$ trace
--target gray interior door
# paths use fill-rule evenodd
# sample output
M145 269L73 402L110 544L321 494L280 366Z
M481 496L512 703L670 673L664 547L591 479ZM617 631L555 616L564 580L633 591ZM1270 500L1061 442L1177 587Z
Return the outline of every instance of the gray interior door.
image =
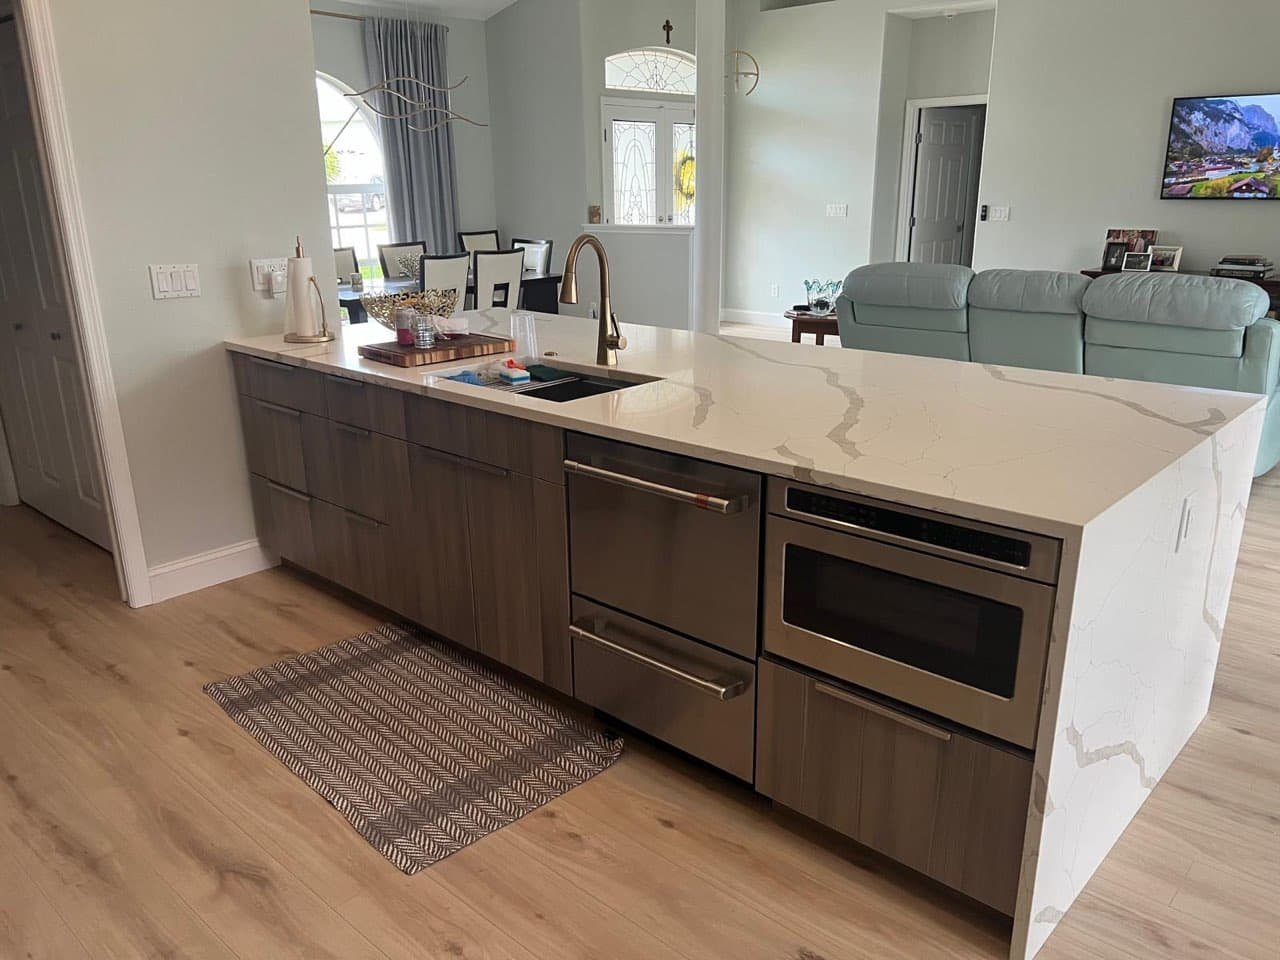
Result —
M0 405L21 500L102 547L111 550L109 521L67 289L63 254L53 219L19 45L16 23L10 20L0 25Z
M909 256L911 262L972 265L979 179L986 109L985 105L927 108L921 110L917 140Z

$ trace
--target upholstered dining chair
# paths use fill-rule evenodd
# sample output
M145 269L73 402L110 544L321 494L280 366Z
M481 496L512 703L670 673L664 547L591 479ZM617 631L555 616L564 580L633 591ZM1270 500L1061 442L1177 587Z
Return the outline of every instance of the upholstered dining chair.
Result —
M526 251L525 262L525 269L540 274L550 273L553 241L544 239L512 239L512 248L522 248Z
M499 233L497 229L478 231L462 231L458 232L459 249L464 252L472 254L478 251L492 252L501 250Z
M454 314L465 308L470 262L470 255L464 253L455 255L433 256L424 255L420 262L420 290L456 290L458 294Z
M335 258L336 276L340 283L347 283L352 275L361 273L355 247L338 247L333 250Z
M385 279L416 279L414 272L420 263L420 258L427 255L427 247L425 241L412 241L392 244L378 245L379 258L383 275Z
M520 249L505 251L478 251L471 255L475 258L475 309L485 309L491 307L518 307L524 267L525 250Z

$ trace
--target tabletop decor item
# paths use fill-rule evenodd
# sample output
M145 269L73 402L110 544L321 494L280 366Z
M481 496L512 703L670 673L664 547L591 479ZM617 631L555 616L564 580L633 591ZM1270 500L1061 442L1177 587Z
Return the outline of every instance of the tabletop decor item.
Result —
M389 329L395 330L392 320L393 310L398 306L411 307L419 312L435 316L449 316L457 305L458 293L456 289L431 289L424 291L413 291L398 293L365 295L361 299L361 304L368 315Z
M395 258L399 266L400 273L400 277L406 279L421 280L421 254L417 253L410 254L400 255Z
M1107 233L1106 239L1107 243L1124 241L1129 252L1144 253L1157 242L1159 233L1157 229L1143 228L1110 228Z
M1122 240L1108 240L1105 246L1101 269L1111 271L1118 271L1122 269L1125 255L1129 250L1128 244Z
M841 281L823 281L815 279L805 281L804 285L810 310L816 315L826 315L834 311L836 298L838 297L843 285Z
M295 256L287 260L286 306L287 310L284 341L290 343L322 343L334 340L335 336L328 328L324 299L316 278L312 258L306 257L300 235L296 239Z
M1179 270L1184 248L1179 246L1153 245L1150 250L1152 257L1152 270L1160 272L1175 272Z
M357 349L360 356L366 359L406 368L485 357L514 352L517 347L516 340L506 337L472 334L461 334L448 338L436 334L430 346L420 347L413 343L406 345L393 342L360 345Z
M1124 272L1148 272L1152 271L1153 254L1149 251L1144 252L1130 252L1125 254L1122 270Z

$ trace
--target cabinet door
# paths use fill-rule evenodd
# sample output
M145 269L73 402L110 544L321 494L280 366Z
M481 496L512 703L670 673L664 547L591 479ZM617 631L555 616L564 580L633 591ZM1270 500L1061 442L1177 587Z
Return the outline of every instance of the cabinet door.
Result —
M760 661L757 790L777 801L1009 915L1014 907L1030 793L1031 761L1027 756L864 697L840 686L764 660Z
M475 601L477 649L494 659L565 692L572 691L571 642L568 632L567 552L564 491L560 486L480 464L471 467L468 482L468 511Z
M461 458L414 444L408 444L408 491L404 498L404 520L397 525L398 562L404 577L405 614L432 632L470 648L476 648L475 616L472 587L472 566L468 527L467 484L473 473Z
M393 550L390 528L368 517L348 511L320 500L312 500L312 509L316 557L313 569L316 573L358 594L384 606L394 607L397 600L391 577Z
M302 430L307 472L307 491L316 497L381 522L392 522L396 503L396 490L403 484L399 475L404 469L405 442L360 428L304 414Z
M312 500L307 496L258 476L251 476L251 489L257 529L260 542L281 557L306 569L314 569L315 559L312 519Z

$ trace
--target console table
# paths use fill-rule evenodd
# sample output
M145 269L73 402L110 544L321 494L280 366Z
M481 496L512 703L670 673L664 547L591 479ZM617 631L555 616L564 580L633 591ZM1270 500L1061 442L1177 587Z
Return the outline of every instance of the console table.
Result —
M1271 307L1273 311L1280 311L1280 277L1274 277L1263 280L1246 280L1245 282L1253 283L1267 292L1271 299ZM1122 272L1113 270L1088 269L1080 271L1084 275L1094 279L1108 274Z
M789 310L783 315L792 323L792 342L801 343L801 337L806 334L814 334L818 345L824 345L826 336L839 336L837 317L835 313L824 315L815 315L809 312Z

